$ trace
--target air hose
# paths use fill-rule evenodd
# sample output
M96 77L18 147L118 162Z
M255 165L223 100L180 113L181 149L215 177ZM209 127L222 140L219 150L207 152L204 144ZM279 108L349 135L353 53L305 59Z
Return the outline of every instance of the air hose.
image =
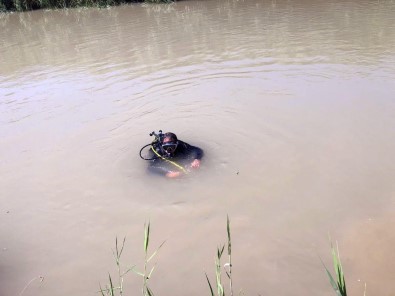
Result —
M140 157L144 160L154 160L160 158L165 161L173 165L183 172L183 173L188 174L188 171L183 167L179 164L166 158L161 155L155 150L153 144L155 143L149 143L141 148L139 153ZM142 156L142 152L147 146L151 146L151 150L154 152L155 156L151 158L145 158Z

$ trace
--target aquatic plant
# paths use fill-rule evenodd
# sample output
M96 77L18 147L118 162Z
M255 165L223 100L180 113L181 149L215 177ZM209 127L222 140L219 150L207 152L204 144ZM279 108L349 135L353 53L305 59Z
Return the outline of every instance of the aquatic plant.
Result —
M142 287L142 296L152 296L154 295L148 284L151 277L155 268L155 264L149 269L149 263L156 255L160 248L164 245L165 241L150 255L148 250L150 238L150 222L144 225L144 254L145 254L143 272L136 270L135 266L128 268L124 271L121 270L121 257L124 247L126 238L124 238L122 244L121 248L118 247L118 240L116 237L116 245L115 250L113 253L116 263L118 271L117 278L118 276L118 282L116 287L110 274L108 276L108 284L106 284L104 288L100 287L100 292L102 296L113 296L117 295L122 296L124 291L123 290L123 284L125 275L131 271L143 278Z
M226 245L222 245L222 247L217 247L217 256L215 259L215 270L216 278L217 296L225 296L225 291L224 286L222 280L222 268L221 259L225 246ZM233 296L232 268L231 248L231 244L230 223L229 216L227 216L227 235L228 239L227 244L228 258L228 262L224 264L224 269L229 281L229 291L231 296ZM211 283L208 277L207 272L206 277L210 290L212 296L215 296ZM228 268L228 270L225 269Z
M120 249L119 250L118 243L118 238L116 238L116 241L115 246L116 244L115 251L114 250L113 253L116 263L118 271L118 286L114 286L114 284L111 276L110 273L108 274L109 282L105 287L105 288L100 287L100 291L103 296L108 295L114 296L118 290L120 296L121 295L123 294L123 285L124 277L128 272L134 268L134 267L129 268L125 271L121 271L120 259L124 248L126 238L123 239L122 245Z
M148 273L148 264L156 255L159 250L163 245L165 241L161 243L161 244L148 258L148 251L150 232L150 223L147 224L145 224L144 239L144 251L145 255L144 264L144 270L143 272L139 272L134 269L133 270L135 273L143 277L143 281L142 294L144 296L152 296L153 294L151 289L149 288L148 283L149 279L150 279L155 268L155 264Z
M340 260L340 256L337 242L336 245L336 251L331 241L331 248L333 264L336 275L336 281L324 263L323 264L327 274L329 278L330 283L333 288L338 296L347 296L346 285L345 278L342 265Z
M149 256L150 228L150 222L144 225L144 242L143 246L144 254L144 262L143 271L137 271L134 265L123 272L121 268L121 257L124 247L126 238L124 238L121 247L118 246L118 240L116 237L114 256L116 263L118 272L117 277L117 282L115 285L110 273L108 276L108 282L103 289L100 284L100 292L102 296L108 296L123 295L123 288L124 276L131 271L143 278L141 291L143 296L153 296L154 294L148 284L156 265L149 267L149 263L156 255L161 247L164 245L165 241ZM217 247L215 262L215 282L216 294L207 273L205 273L206 278L210 291L211 296L226 296L224 283L221 277L224 271L228 279L229 284L228 293L233 296L232 263L232 250L230 220L227 215L227 243ZM332 287L338 296L347 296L345 277L340 259L338 244L335 249L331 241L331 249L333 264L336 276L335 278L325 265L321 259L321 261L325 269ZM223 266L221 261L225 248L227 245L228 261ZM365 288L364 296L366 295L366 283Z

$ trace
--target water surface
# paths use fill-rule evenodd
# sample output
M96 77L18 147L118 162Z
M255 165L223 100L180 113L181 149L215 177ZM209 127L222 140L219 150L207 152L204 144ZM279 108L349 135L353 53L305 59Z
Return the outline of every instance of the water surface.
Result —
M151 220L153 246L167 241L158 257L158 265L152 280L152 289L159 295L209 295L204 270L213 277L215 248L226 240L226 214L231 216L233 243L233 271L235 291L243 290L246 295L333 295L319 258L330 264L328 233L339 242L350 294L363 295L365 281L368 295L392 295L394 289L395 199L395 115L395 22L395 2L391 1L184 1L169 5L135 5L104 9L80 9L7 14L0 16L0 235L0 295L18 295L29 281L38 276L46 277L43 283L33 282L22 295L96 295L100 283L106 282L108 270L115 275L115 264L111 253L116 237L126 236L125 265L141 265L143 258L142 245L144 221ZM138 156L139 149L150 141L149 132L159 129L176 132L180 139L203 148L206 154L200 171L181 180L171 181L146 175L146 164ZM141 279L131 273L126 281L126 292L139 294Z

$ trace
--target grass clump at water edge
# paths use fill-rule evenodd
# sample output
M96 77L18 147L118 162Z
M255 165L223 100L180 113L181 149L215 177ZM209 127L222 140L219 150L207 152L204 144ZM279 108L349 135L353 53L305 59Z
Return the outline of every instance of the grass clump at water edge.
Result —
M124 237L121 247L118 246L118 240L116 237L116 243L115 250L113 253L116 263L118 271L117 278L117 282L115 285L110 273L108 276L108 282L103 289L101 285L99 293L103 296L113 296L117 295L122 296L124 292L123 289L123 283L125 275L131 271L143 278L141 291L143 296L154 296L154 295L148 284L155 268L155 265L149 269L149 263L156 255L165 242L163 242L150 256L148 250L150 238L150 223L144 225L144 264L143 271L137 271L134 265L122 272L121 263L121 257L124 247L126 239ZM210 291L211 296L226 296L224 281L222 279L222 271L224 270L229 282L229 288L228 288L230 296L233 296L232 263L232 248L229 216L227 216L227 244L228 262L222 266L221 260L225 249L225 244L217 248L217 251L215 261L215 274L216 294L214 291L213 286L206 272L205 275ZM337 296L347 296L345 277L342 265L340 259L339 250L336 244L336 250L331 242L331 249L333 264L335 272L335 278L332 274L321 260L329 279L331 285ZM366 283L365 288L364 296L366 295ZM239 295L243 294L241 290Z
M86 7L107 7L130 3L143 3L141 2L150 3L170 3L175 1L173 0L0 0L0 12L15 11L27 11L41 9L59 9L63 8Z

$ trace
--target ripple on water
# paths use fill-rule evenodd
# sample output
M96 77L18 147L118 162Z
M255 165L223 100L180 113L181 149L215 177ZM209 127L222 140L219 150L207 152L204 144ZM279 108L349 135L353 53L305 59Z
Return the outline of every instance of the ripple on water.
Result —
M171 231L177 235L180 252L195 244L202 250L217 243L206 236L228 210L235 218L235 231L246 244L238 246L243 250L262 243L262 237L274 238L264 241L265 250L257 248L247 258L258 263L241 270L240 280L252 295L262 288L268 294L297 295L328 290L319 261L314 261L305 240L316 241L322 237L321 252L328 252L324 234L330 229L341 230L346 223L351 229L345 233L354 233L356 221L381 213L392 199L394 172L394 125L395 35L393 18L394 4L390 1L180 1L171 5L131 5L107 9L82 9L12 14L0 19L0 133L2 142L0 149L1 203L19 215L17 219L4 221L2 230L11 247L20 248L30 259L6 257L6 264L26 267L27 272L20 271L17 278L5 270L0 284L7 295L16 295L31 272L49 271L49 277L65 279L64 283L48 282L42 294L55 295L61 289L65 295L84 295L95 291L105 265L94 275L89 268L97 263L97 256L89 256L92 244L106 246L116 231L138 236L134 221L143 221L148 212L158 221L159 232ZM145 174L145 164L138 157L138 150L151 139L147 133L160 129L177 132L181 139L203 148L206 153L200 174L178 182L159 179L154 181ZM162 289L175 295L200 294L200 277L189 287L177 285L177 278ZM392 273L389 265L379 276L368 276L380 286L390 286ZM271 275L261 287L257 286L262 270ZM184 264L185 273L195 274L195 264ZM68 236L58 244L59 229L67 229ZM52 263L74 258L73 265ZM366 236L381 234L374 226ZM375 246L389 246L382 258L390 255L390 243ZM80 274L88 274L87 281L79 282ZM191 236L190 224L198 231ZM16 221L26 221L27 216L30 227ZM284 279L294 284L285 288ZM377 260L378 268L382 267L382 260ZM279 264L286 267L279 271Z

